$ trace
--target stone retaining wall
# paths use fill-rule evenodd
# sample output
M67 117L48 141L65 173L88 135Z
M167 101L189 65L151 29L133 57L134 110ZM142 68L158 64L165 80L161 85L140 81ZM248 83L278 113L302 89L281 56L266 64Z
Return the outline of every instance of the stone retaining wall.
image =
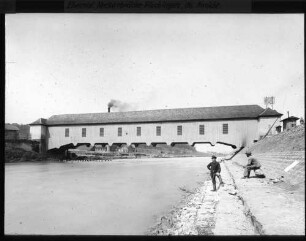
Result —
M286 181L293 185L301 183L304 183L305 179L305 151L276 152L258 153L254 150L253 155L254 157L258 158L258 159L262 165L262 169L265 174L267 178L273 178L271 179L279 178L282 176L284 177L284 181ZM245 154L239 154L233 159L233 163L240 165L247 165L247 158ZM299 161L299 163L287 172L283 170L295 161Z

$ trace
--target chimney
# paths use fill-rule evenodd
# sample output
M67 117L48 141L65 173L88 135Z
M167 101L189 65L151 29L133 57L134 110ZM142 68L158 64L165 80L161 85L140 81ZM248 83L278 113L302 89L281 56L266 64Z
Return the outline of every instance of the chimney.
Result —
M287 111L288 117L289 119L289 111Z
M108 107L108 113L110 113L110 111L111 107Z

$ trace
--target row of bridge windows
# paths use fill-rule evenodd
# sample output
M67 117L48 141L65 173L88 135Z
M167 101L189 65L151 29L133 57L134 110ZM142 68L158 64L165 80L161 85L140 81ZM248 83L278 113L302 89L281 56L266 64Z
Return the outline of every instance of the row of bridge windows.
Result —
M183 127L182 125L178 125L177 128L177 134L178 136L183 135ZM226 123L227 124L222 124L222 133L224 134L228 134L228 124ZM205 126L203 125L199 125L199 135L204 135L205 133ZM161 136L161 126L156 126L156 136ZM137 136L141 136L141 127L136 127L136 134ZM118 127L117 134L118 136L122 136L122 127ZM104 137L104 128L100 128L100 133L99 131L100 137ZM65 128L65 137L69 137L69 128ZM82 128L82 137L86 137L86 128Z

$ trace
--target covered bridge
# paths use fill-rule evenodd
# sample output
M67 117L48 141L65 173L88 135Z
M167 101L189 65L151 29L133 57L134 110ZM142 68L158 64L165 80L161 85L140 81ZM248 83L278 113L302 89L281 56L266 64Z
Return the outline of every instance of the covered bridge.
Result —
M162 144L174 145L179 143L193 145L200 143L208 143L212 145L219 143L231 146L235 148L248 145L259 139L268 132L276 133L274 126L279 125L279 120L282 115L276 111L269 108L265 109L257 105L240 105L238 106L230 106L187 108L152 110L140 111L118 112L91 113L85 114L70 114L56 115L52 116L48 119L40 119L30 124L30 131L32 139L40 141L43 147L42 151L60 147L71 143L75 145L82 143L88 143L92 145L98 144L103 146L115 144L120 145L124 144L128 145L132 144L136 145L141 144L153 145Z

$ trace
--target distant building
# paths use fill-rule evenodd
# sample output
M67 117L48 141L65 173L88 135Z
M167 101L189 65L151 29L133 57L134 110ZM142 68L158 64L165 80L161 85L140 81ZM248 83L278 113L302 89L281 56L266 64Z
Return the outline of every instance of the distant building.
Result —
M283 128L284 132L286 130L288 130L295 127L296 126L296 122L299 118L292 116L289 117L280 121L284 122L283 123Z
M206 143L211 145L222 144L235 148L252 144L254 140L258 140L268 133L277 134L274 126L279 125L281 114L276 111L269 108L265 109L257 105L242 105L238 106L229 106L207 107L168 109L124 112L111 112L84 114L70 114L56 115L52 116L48 119L40 119L30 124L30 131L32 140L40 141L42 152L55 148L71 144L76 145L84 143L94 146L99 144L109 149L112 145L119 147L133 145L136 147L143 144L155 146L165 144L173 146L179 144L188 144L194 146L195 144Z
M24 140L28 140L32 139L30 137L30 126L26 125L20 125L18 126L19 128L19 139Z
M5 124L5 140L15 140L19 139L19 128L13 125L7 124Z
M102 145L98 144L94 146L94 150L97 151L104 151L104 149Z

